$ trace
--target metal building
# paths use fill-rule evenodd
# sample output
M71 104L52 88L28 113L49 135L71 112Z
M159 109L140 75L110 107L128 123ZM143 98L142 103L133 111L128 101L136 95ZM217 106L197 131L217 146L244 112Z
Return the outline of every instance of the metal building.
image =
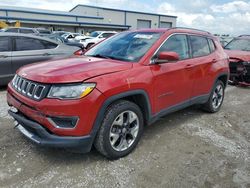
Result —
M167 28L176 26L176 21L177 17L168 15L148 13L135 11L124 10L108 8L94 6L84 5L77 5L72 9L68 12L62 11L54 11L38 9L26 8L14 7L0 6L0 20L10 24L17 21L21 21L21 26L26 27L42 27L47 28L53 30L64 30L72 32L78 32L82 33L89 32L95 30L113 30L120 31L129 29L152 28Z

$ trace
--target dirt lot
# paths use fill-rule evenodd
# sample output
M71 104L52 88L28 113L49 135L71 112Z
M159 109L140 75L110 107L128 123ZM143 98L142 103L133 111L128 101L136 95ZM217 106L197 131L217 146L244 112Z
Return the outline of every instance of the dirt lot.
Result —
M13 129L13 122L7 114L7 108L5 97L6 92L3 88L0 92L0 187L130 187L178 187L212 187L216 188L223 187L228 188L235 187L250 188L250 88L227 87L226 96L223 107L219 113L213 114L204 113L196 107L189 108L179 112L167 116L151 126L146 128L144 135L137 148L133 153L122 159L115 161L108 161L100 155L94 150L88 154L75 154L62 150L40 148L26 140L17 130Z

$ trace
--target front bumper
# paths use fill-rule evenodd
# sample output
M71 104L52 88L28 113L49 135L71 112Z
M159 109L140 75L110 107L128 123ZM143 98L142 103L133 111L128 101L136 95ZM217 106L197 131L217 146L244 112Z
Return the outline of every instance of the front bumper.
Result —
M82 99L76 100L70 100L48 99L46 98L40 101L36 101L26 97L17 92L9 84L7 95L7 102L10 107L15 107L21 114L29 119L38 123L44 128L53 134L59 136L66 136L79 137L91 134L93 126L104 96L97 90L92 91L91 95L86 96ZM79 119L75 127L69 128L63 128L56 125L49 120L55 117L65 118L70 117L78 117Z
M234 84L237 84L249 86L250 84L250 65L249 63L247 64L243 62L231 62L229 63L230 71L230 76L229 81ZM240 67L241 69L238 68Z
M17 122L18 123L17 128L23 135L33 142L39 145L48 147L67 148L79 148L80 152L89 152L91 149L93 140L91 136L89 135L80 137L66 136L58 136L51 133L38 123L27 118L20 113L15 113L10 110L8 112Z

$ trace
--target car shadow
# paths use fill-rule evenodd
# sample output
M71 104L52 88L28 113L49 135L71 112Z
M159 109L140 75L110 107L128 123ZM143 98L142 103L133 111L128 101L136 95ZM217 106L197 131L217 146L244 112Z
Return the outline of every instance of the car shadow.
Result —
M0 92L5 91L7 90L7 86L0 86Z

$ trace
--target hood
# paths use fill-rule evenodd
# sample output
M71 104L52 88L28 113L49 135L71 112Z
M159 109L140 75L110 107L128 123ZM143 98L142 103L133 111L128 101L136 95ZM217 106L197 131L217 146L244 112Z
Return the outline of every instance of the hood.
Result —
M243 61L250 61L250 52L248 51L231 50L230 50L225 50L225 51L229 57L230 60Z
M26 66L18 70L17 74L27 79L43 83L66 83L79 82L101 75L127 70L132 68L132 63L128 62L123 62L114 60L97 58L83 56L81 57L73 57L65 59L50 61L39 63L34 64Z

